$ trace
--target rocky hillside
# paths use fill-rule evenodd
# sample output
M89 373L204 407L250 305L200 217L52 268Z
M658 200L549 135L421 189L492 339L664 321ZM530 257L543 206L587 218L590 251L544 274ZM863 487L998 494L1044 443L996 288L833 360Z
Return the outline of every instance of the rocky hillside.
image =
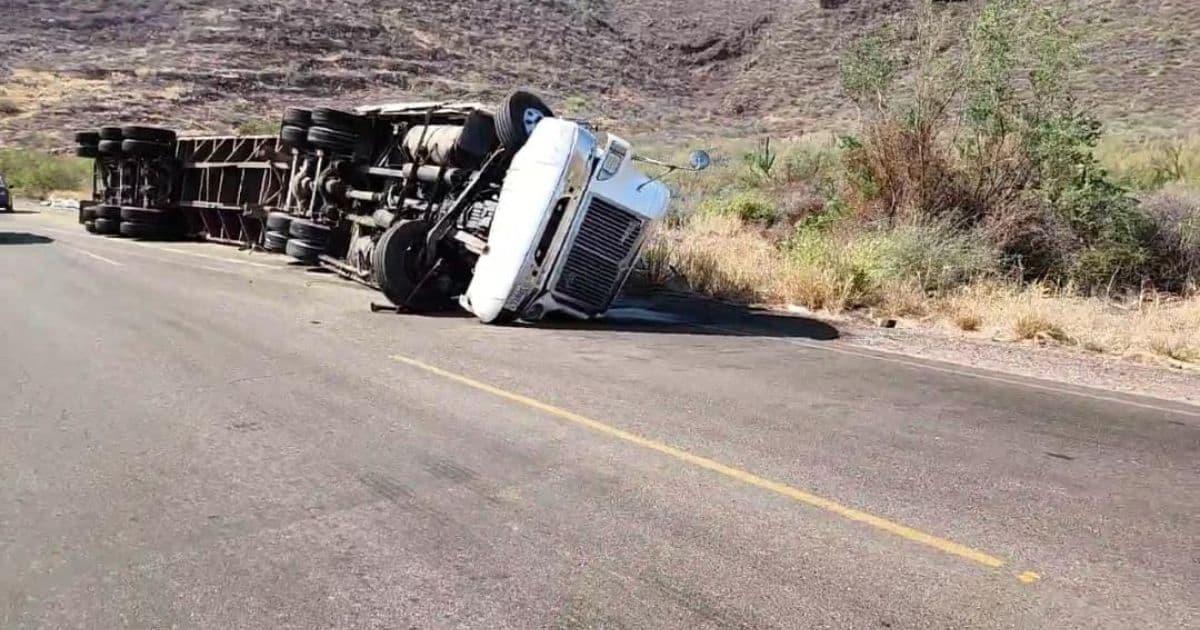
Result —
M493 98L516 84L545 92L560 110L618 123L631 131L678 130L684 133L709 135L757 130L780 132L829 127L849 114L837 86L838 51L858 34L910 11L912 0L412 0L390 4L367 0L27 0L7 5L0 37L0 145L58 143L62 130L103 121L130 119L158 121L197 131L229 131L293 103L353 103L411 98ZM1200 118L1200 3L1196 0L1071 0L1075 20L1086 27L1093 64L1088 94L1110 118L1160 126L1193 127ZM969 11L973 2L957 2L947 10Z

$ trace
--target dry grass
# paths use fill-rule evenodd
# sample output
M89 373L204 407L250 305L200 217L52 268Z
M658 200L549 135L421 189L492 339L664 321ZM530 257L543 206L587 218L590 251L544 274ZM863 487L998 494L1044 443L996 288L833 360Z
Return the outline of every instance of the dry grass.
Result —
M1127 301L1080 297L1039 285L1025 286L995 283L966 287L951 295L931 300L932 315L927 323L946 323L965 331L960 321L971 320L979 335L1007 341L1035 340L1072 346L1103 354L1164 361L1179 365L1188 364L1200 368L1200 295L1184 298L1149 295Z
M983 325L983 317L977 313L970 310L962 310L954 314L952 318L954 325L960 330L967 332L977 332Z
M1097 149L1097 157L1119 180L1135 188L1152 189L1171 183L1200 185L1200 135L1179 136L1173 133L1161 134L1124 134L1107 137Z
M662 283L669 277L676 276L695 292L722 299L768 303L797 303L811 309L838 312L847 309L855 289L831 271L793 261L783 255L779 248L748 227L736 216L701 213L680 226L664 231L648 249L646 265L650 279Z
M650 281L665 283L674 276L698 293L725 299L781 305L795 304L816 312L836 314L859 308L862 313L903 318L908 326L946 328L971 337L1012 342L1027 341L1085 349L1092 352L1200 369L1200 293L1184 298L1151 294L1127 301L1080 297L1065 290L998 280L968 283L955 290L928 291L918 282L891 281L867 284L865 279L838 267L795 258L763 236L761 231L733 216L700 213L659 234L646 255Z

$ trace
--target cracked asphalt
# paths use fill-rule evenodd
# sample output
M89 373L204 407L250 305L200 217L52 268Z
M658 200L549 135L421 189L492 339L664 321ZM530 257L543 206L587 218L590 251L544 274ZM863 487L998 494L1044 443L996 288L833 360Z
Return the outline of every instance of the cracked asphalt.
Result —
M675 298L631 297L605 322L491 328L459 316L423 317L370 313L372 292L274 256L203 243L145 243L87 235L68 215L49 212L0 216L0 628L1180 628L1200 626L1200 408L858 351L825 324Z

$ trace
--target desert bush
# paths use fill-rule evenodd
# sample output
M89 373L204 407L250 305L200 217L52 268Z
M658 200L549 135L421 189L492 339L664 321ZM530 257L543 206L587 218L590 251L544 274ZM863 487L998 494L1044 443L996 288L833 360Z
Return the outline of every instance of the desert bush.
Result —
M765 193L755 190L744 190L725 195L721 195L707 199L701 204L700 211L705 214L735 217L745 222L761 224L769 226L779 219L781 212L776 202Z
M0 171L18 195L33 197L39 197L53 191L85 191L90 185L92 173L90 160L53 154L41 151L18 149L0 150Z
M1179 187L1164 189L1150 195L1142 202L1142 208L1153 225L1153 245L1150 263L1155 277L1172 279L1174 283L1165 288L1178 292L1191 292L1200 287L1200 191Z
M944 291L995 273L998 265L998 254L979 234L957 230L945 225L922 225L880 226L864 229L844 226L830 230L814 230L807 226L801 228L789 245L791 256L802 264L829 269L846 279L864 305L874 305L887 293L902 287L914 288L924 292Z
M1179 277L1150 277L1166 269L1152 267L1155 226L1126 188L1110 177L1095 155L1101 136L1100 122L1072 97L1072 72L1080 65L1076 38L1064 25L1063 8L1027 0L995 0L987 4L967 29L962 46L944 46L948 24L927 2L912 26L915 35L908 44L885 31L868 37L850 50L841 70L846 93L865 110L860 133L845 139L843 154L849 200L864 221L896 223L947 222L965 231L981 230L1005 255L1011 267L1028 280L1045 279L1085 291L1134 288L1149 280L1162 286L1179 284Z
M804 142L796 145L787 150L783 157L783 167L780 171L779 179L781 185L790 186L805 184L828 197L834 196L841 179L841 167L842 157L836 145L811 142Z
M841 84L847 96L863 111L881 114L887 112L894 97L893 89L904 69L904 60L897 30L889 25L865 36L852 43L840 60Z
M932 122L909 124L887 119L867 123L860 137L846 138L844 157L851 192L865 220L889 222L951 218L970 204L961 185L961 178L953 163L954 158L947 145L938 138L937 125Z

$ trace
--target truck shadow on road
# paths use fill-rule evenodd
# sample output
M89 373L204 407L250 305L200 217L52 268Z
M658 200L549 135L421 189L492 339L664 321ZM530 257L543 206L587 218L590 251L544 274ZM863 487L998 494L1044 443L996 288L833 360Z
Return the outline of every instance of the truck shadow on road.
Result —
M670 293L631 296L620 299L603 319L587 321L559 318L548 318L536 324L537 328L561 330L596 330L666 334L709 335L797 338L825 341L837 339L840 335L838 330L830 324L814 319L740 305L723 303L698 297Z
M48 244L54 241L52 238L36 234L21 232L0 232L0 246L7 245L17 245Z

